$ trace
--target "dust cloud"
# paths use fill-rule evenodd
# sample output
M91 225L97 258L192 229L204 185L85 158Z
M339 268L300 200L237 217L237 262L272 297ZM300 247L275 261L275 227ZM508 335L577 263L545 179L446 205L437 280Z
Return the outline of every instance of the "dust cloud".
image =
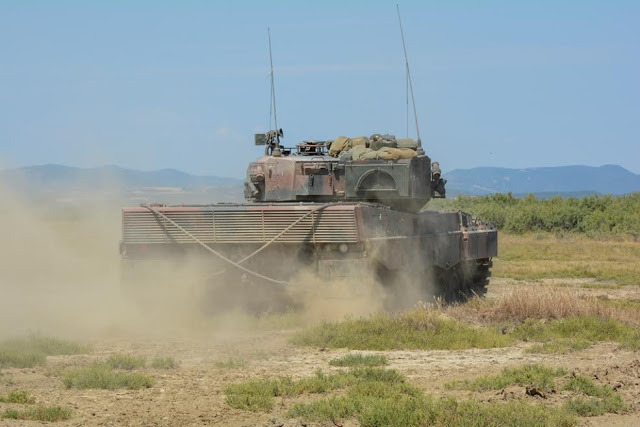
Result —
M0 339L33 331L84 339L111 337L185 337L203 323L199 311L194 309L193 283L197 283L201 273L192 264L153 266L154 275L139 283L133 291L125 288L121 282L122 267L118 247L121 235L121 221L120 204L111 202L99 203L94 201L83 206L54 203L49 204L35 202L4 188L0 188L0 233L2 237L0 249Z
M229 310L231 305L245 297L236 283L223 283L225 275L215 276L220 267L209 258L188 259L179 263L148 263L139 279L121 284L122 266L118 246L121 236L120 204L112 202L93 202L87 206L38 203L0 186L0 339L20 335L32 330L77 339L128 338L212 338L227 337L254 326L256 315L240 310ZM309 271L302 271L282 293L288 302L279 309L296 310L297 326L313 324L320 321L341 319L346 315L358 316L380 311L384 308L384 292L372 277L364 277L326 281ZM206 309L212 291L231 298L232 302L221 300L221 306Z

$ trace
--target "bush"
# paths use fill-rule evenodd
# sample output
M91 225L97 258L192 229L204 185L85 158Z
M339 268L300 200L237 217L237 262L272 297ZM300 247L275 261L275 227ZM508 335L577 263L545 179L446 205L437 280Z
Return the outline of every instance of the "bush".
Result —
M516 198L510 193L473 197L460 195L455 199L444 201L438 201L432 206L455 208L469 212L504 231L519 233L542 231L553 232L572 232L587 233L594 236L602 234L628 235L640 237L640 192L622 196L586 196L581 199L570 198L564 199L559 196L541 201L532 195L522 198Z

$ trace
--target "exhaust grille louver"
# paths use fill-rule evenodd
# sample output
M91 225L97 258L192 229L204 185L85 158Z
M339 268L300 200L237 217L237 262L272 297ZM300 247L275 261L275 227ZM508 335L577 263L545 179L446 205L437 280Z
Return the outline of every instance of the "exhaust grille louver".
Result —
M160 208L154 208L161 212L205 243L255 243L268 242L311 209L277 209L273 208L257 209L226 209L222 210L199 208ZM277 241L290 243L311 242L321 243L344 242L358 242L358 234L354 209L328 209L316 212L303 219L280 237ZM193 243L192 239L169 222L146 209L134 208L123 210L123 239L126 244L181 243Z

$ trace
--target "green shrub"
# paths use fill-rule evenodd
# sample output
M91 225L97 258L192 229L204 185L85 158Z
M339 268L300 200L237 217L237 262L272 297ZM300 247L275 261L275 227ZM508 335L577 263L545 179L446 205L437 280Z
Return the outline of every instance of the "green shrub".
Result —
M146 359L144 356L138 357L129 355L117 354L109 357L106 362L107 365L114 369L118 369L131 370L139 368L143 368L146 364Z
M613 319L605 319L594 316L574 316L547 322L530 319L517 326L509 335L521 340L532 341L540 341L553 347L555 342L570 343L578 348L585 348L587 343L604 342L617 342L623 347L631 349L640 349L640 332L638 328Z
M305 421L337 424L338 419L355 418L359 425L366 427L389 426L451 426L455 427L470 426L488 427L493 426L551 426L566 427L575 425L575 417L563 408L531 404L519 401L512 401L504 403L483 403L473 400L458 401L452 398L435 398L425 395L416 387L406 383L403 378L393 375L386 379L378 374L358 379L344 395L327 397L307 402L294 404L288 412L289 417L301 418Z
M27 404L31 404L35 403L35 399L30 392L26 391L14 391L5 396L0 395L0 403L10 403Z
M616 234L640 236L640 193L618 196L607 195L603 196L586 196L581 199L556 197L539 201L533 194L523 198L516 198L511 193L472 197L461 195L454 199L432 203L433 208L444 207L460 209L469 212L486 221L491 223L501 230L518 233L542 231L555 232L578 232L592 235L607 234Z
M499 390L510 385L531 386L539 389L548 391L555 387L554 379L566 374L565 370L561 368L556 369L540 365L534 364L516 368L506 368L502 370L501 374L493 376L483 376L471 381L461 381L448 383L446 387L450 388L465 389L477 391L492 390Z
M47 422L52 422L66 420L70 418L72 414L71 409L65 407L55 406L49 407L37 406L19 410L11 409L5 410L1 415L2 418L19 420L29 420Z
M573 376L564 386L562 389L584 394L590 398L576 397L566 402L565 407L570 411L575 413L580 416L597 416L612 412L615 413L625 410L626 406L619 395L608 385L601 386L596 384L589 378L582 376Z
M274 397L283 396L298 396L305 393L324 393L331 390L343 388L355 382L358 377L370 377L378 375L395 376L399 375L394 370L389 373L379 373L380 369L376 368L368 368L350 373L343 371L328 376L318 369L314 376L300 379L296 381L288 377L281 377L273 379L253 380L227 386L225 390L227 404L232 407L252 411L268 411L272 409L274 402Z
M64 372L63 377L63 382L67 388L88 389L109 389L109 390L121 388L134 389L149 388L156 382L150 377L141 373L125 372L114 370L109 366L104 364L95 364L88 367L72 369Z
M425 310L416 310L396 315L388 314L379 314L366 318L348 319L340 322L324 323L318 326L298 332L291 340L296 345L366 350L419 349L433 349L450 350L472 348L490 348L507 346L513 341L510 337L490 328L474 327L453 319L443 317Z

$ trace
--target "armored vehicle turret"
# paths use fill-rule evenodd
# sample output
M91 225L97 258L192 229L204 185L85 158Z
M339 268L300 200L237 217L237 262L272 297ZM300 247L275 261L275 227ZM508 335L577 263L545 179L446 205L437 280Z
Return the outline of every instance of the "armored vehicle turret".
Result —
M370 137L347 138L341 137L328 141L304 141L289 149L279 146L281 131L255 135L256 145L266 145L265 156L250 164L245 183L245 199L255 202L305 202L356 201L377 202L397 210L416 213L433 197L445 197L444 184L437 161L432 164L430 158L424 154L418 141L409 138L397 139L392 135L375 134Z

